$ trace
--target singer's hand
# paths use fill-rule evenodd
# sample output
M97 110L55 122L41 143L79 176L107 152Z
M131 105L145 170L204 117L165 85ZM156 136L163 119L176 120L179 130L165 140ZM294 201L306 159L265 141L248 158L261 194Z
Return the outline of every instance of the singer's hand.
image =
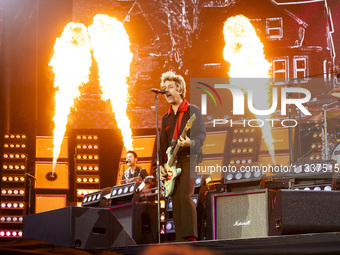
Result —
M167 175L168 175L166 170L161 164L160 166L160 180L163 181L167 179Z
M189 137L185 136L185 138L180 137L178 141L179 146L182 147L190 147L191 143L191 141Z

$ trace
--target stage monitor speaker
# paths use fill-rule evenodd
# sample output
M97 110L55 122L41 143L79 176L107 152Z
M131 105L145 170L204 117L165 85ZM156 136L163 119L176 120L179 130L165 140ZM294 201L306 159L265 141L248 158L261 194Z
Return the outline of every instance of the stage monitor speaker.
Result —
M269 235L274 236L274 235L297 234L310 233L331 232L340 231L340 218L338 217L340 209L340 191L320 191L290 190L279 190L276 195L275 203L269 223Z
M73 207L69 206L64 208L41 213L24 216L23 225L23 238L33 238L48 242L52 244L83 249L87 249L113 247L127 246L136 244L110 210L106 208L91 208Z
M207 230L207 238L215 240L220 239L247 238L268 236L268 193L266 189L261 190L257 190L239 193L216 193L210 195L209 202L211 210L207 214L207 220L211 222L210 226Z
M122 205L111 206L110 209L113 214L119 221L127 232L134 240L138 244L157 243L157 223L158 225L157 216L157 205L153 203L148 203L130 202L132 203L120 204Z

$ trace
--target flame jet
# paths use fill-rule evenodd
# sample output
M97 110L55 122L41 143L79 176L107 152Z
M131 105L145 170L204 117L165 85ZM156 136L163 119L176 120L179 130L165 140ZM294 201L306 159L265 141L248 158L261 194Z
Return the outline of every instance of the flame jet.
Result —
M106 101L109 99L117 122L118 127L122 133L124 144L127 150L132 149L132 134L130 126L130 121L126 113L128 96L128 85L126 80L130 73L130 64L132 60L132 54L129 49L130 45L129 38L124 28L122 23L115 18L103 14L99 14L93 17L93 24L88 28L90 35L90 39L91 47L93 51L93 55L97 62L99 71L99 82L102 92L102 99Z
M263 45L258 37L254 28L250 22L249 19L242 15L236 15L238 16L231 17L225 22L223 31L225 39L225 46L223 52L223 56L226 61L230 63L230 68L228 73L231 78L229 82L239 86L242 90L246 91L251 88L256 94L262 96L253 96L253 104L256 109L269 109L270 105L270 91L271 81L269 73L270 71L271 65L265 58L263 49ZM270 153L274 165L276 164L275 160L274 141L271 132L271 127L269 122L265 120L267 116L260 115L256 115L258 120L263 120L262 135ZM235 78L264 78L259 81L261 79L232 79ZM259 126L262 124L258 121Z
M69 22L65 27L60 38L57 38L54 47L54 54L49 64L52 68L55 75L54 82L54 86L56 90L55 97L55 114L53 119L55 126L53 132L53 169L52 174L53 176L60 151L61 144L66 130L68 116L74 104L75 100L79 97L80 93L79 88L83 85L88 82L90 73L91 59L91 52L89 40L89 35L86 26L80 23Z

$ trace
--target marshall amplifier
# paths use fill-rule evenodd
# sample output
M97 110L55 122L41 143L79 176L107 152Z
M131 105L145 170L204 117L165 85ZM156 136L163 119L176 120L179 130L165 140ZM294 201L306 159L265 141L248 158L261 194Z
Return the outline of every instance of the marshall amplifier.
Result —
M206 199L208 210L206 216L207 224L206 235L206 239L218 240L219 239L247 238L268 236L268 219L270 211L269 206L272 200L271 197L272 192L268 192L267 189L256 190L236 193L223 193L209 194Z

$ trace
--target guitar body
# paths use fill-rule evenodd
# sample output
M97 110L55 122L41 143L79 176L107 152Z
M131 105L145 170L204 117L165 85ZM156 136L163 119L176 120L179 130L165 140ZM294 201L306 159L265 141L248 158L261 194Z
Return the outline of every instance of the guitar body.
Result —
M169 197L172 195L174 188L175 184L175 180L181 173L182 169L176 167L177 161L170 167L168 164L169 162L169 159L167 164L166 162L164 165L165 170L166 169L168 175L166 180L163 183L162 189L162 193L164 197ZM168 160L170 157L172 149L170 146L167 150Z
M161 190L162 195L165 197L170 197L172 194L174 189L175 183L176 178L181 174L182 170L182 169L176 167L177 163L176 158L179 148L178 142L173 150L172 146L168 147L168 148L166 152L168 160L164 165L164 167L167 172L167 179L163 184ZM196 118L195 114L193 114L186 124L186 125L181 135L182 138L185 138L187 132L191 127Z

